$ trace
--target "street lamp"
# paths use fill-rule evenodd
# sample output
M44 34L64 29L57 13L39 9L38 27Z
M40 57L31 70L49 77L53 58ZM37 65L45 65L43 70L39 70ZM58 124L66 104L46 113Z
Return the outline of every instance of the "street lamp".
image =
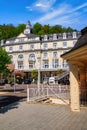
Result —
M15 66L14 69L14 94L15 92L15 80L16 82L15 73Z
M40 58L41 60L40 56L37 57L38 61L38 81L37 86L38 84L37 88L38 86L38 92L40 88Z

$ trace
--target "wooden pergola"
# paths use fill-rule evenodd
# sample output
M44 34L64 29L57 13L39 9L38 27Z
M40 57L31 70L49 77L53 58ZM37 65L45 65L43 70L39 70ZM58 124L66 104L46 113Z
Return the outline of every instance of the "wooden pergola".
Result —
M70 88L71 104L71 110L74 111L80 111L80 107L81 101L82 100L81 97L83 94L83 100L85 95L86 100L85 98L86 102L87 100L87 27L85 28L82 30L81 29L81 34L82 34L73 48L68 52L62 55L61 57L68 62L70 69Z

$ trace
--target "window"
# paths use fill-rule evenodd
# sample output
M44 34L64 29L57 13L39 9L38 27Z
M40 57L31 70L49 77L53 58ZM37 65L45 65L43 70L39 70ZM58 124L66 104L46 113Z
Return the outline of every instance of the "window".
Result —
M10 43L14 43L16 41L12 40L11 39Z
M48 53L46 52L44 52L43 55L44 58L47 58L48 57Z
M9 51L12 51L13 49L13 47L11 45L9 48Z
M53 43L53 49L56 49L57 47L57 43Z
M29 59L35 59L35 54L30 54L29 57Z
M49 62L47 61L43 61L43 68L49 68Z
M31 44L30 47L31 50L35 49L34 48L34 44Z
M30 41L35 41L35 38L30 38Z
M53 40L53 36L51 35L49 35L49 40Z
M66 39L66 33L63 33L63 39Z
M44 41L47 41L47 35L44 35Z
M63 50L63 54L67 52L67 50Z
M22 59L23 57L23 55L21 54L17 56L19 57L17 58Z
M57 40L57 35L55 34L53 34L53 40Z
M20 38L19 41L20 42L24 42L24 38Z
M22 62L18 62L18 69L23 69L23 62L21 61Z
M76 38L76 32L73 32L73 38Z
M73 41L73 45L77 44L76 43L76 41Z
M46 43L43 44L44 48L44 49L48 49L48 44Z
M19 47L19 50L23 50L23 46L21 44Z
M63 47L67 47L67 42L63 42Z
M52 67L54 68L58 68L58 60L53 60L52 63Z
M57 52L53 52L53 58L57 58Z
M66 61L65 59L62 63L62 67L65 68L69 67L68 66L67 62Z
M29 67L30 69L35 68L35 61L29 61Z

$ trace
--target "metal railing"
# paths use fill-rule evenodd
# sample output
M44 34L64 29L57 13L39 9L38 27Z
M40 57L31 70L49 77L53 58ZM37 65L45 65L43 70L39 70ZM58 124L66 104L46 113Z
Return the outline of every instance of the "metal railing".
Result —
M55 97L61 99L61 100L66 99L70 99L70 89L68 85L61 85L55 86L51 86L47 85L49 86L44 87L46 86L42 86L39 88L31 88L27 87L27 99L28 103L30 101L36 101L43 98Z

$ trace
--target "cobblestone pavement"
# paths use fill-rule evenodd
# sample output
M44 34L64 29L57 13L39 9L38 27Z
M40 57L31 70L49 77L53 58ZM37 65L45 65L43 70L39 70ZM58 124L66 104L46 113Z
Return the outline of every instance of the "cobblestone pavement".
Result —
M37 104L29 104L25 102L27 101L23 101L21 102L17 102L6 107L0 110L0 130L87 130L87 108L83 108L80 112L71 112L69 107L67 106L55 105Z

